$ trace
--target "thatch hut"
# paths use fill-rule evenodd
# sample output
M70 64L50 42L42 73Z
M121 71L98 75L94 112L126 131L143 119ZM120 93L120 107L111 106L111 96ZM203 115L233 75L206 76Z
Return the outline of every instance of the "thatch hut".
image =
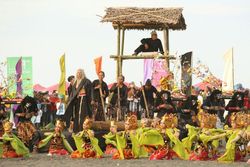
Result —
M160 30L164 32L164 38L163 42L164 48L164 56L160 56L156 57L166 59L168 68L169 66L169 60L171 57L169 53L169 30L185 30L186 28L185 20L182 14L183 8L147 8L125 7L119 8L107 8L106 13L102 18L101 22L112 22L113 28L117 30L117 55L109 56L117 60L117 75L122 74L122 61L126 59L136 59L155 58L154 55L135 57L131 55L123 55L124 48L124 44L125 30L130 30L134 29L141 30Z
M102 22L112 22L114 28L117 29L118 27L128 29L142 29L140 30L148 29L163 30L167 28L167 29L176 30L185 30L186 28L185 20L182 14L183 9L181 8L138 8L132 7L134 8L107 8L106 11L106 15L102 18Z

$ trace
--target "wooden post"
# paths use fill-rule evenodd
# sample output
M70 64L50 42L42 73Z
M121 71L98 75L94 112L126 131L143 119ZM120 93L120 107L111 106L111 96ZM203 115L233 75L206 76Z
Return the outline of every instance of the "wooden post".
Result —
M122 74L122 70L123 62L122 56L124 55L124 45L125 33L125 29L126 28L122 27L122 35L121 48L121 52L120 57L121 55L120 60L120 74Z
M163 46L164 44L164 56L168 56L169 56L169 29L167 28L166 27L163 31L163 36L164 34L163 40L164 38ZM168 71L169 69L169 58L167 57L166 60Z
M122 35L121 48L121 56L125 55L124 54L124 47L125 33L125 29L123 26L122 31Z
M118 26L117 31L117 57L118 55L117 62L117 79L120 74L120 26Z

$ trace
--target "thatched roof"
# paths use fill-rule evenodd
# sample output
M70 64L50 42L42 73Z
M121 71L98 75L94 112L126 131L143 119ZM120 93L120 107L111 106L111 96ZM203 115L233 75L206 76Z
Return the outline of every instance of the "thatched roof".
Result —
M123 27L127 29L152 29L161 30L165 28L168 28L174 30L185 30L186 28L185 20L182 14L182 8L137 8L133 7L129 8L128 7L126 8L107 8L106 11L106 15L102 18L101 22L112 22L113 26L115 29L119 26Z

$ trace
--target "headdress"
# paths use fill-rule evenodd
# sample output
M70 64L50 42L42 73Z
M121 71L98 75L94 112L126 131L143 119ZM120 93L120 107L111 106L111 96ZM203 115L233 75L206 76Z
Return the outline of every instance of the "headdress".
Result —
M137 117L134 115L130 115L132 116L127 117L126 123L129 125L129 129L132 130L137 129Z
M171 113L172 114L165 114L162 118L161 123L164 123L166 126L166 128L172 128L177 127L178 121L178 119L176 115Z
M215 128L216 126L217 120L217 116L214 114L210 114L205 112L201 112L198 117L200 124L203 123L204 128Z

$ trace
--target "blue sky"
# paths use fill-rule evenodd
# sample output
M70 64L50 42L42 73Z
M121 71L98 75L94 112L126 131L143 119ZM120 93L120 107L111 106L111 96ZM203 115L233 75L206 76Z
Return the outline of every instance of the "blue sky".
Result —
M195 59L199 59L210 67L210 69L217 77L222 77L223 73L223 56L229 48L234 47L235 65L235 83L242 83L246 87L250 87L250 78L248 72L250 60L249 56L250 40L250 1L246 0L181 0L176 1L170 0L92 0L91 1L75 0L0 0L0 61L4 61L9 56L33 56L33 73L34 83L38 83L47 86L58 82L60 77L59 66L59 58L64 52L66 55L66 66L67 76L75 73L78 68L83 68L90 79L96 79L93 59L98 56L103 56L103 69L106 73L106 80L112 83L115 79L115 62L109 58L109 55L116 53L116 32L109 23L100 23L100 18L96 15L104 15L105 8L110 7L184 7L183 13L187 24L187 30L183 31L170 31L170 50L171 54L180 54L193 50ZM143 78L143 67L142 61L130 61L124 63L123 71L127 81L136 81L138 84ZM139 44L141 38L149 36L150 31L127 31L125 42L125 54L130 54ZM162 40L162 34L160 31L159 36Z

